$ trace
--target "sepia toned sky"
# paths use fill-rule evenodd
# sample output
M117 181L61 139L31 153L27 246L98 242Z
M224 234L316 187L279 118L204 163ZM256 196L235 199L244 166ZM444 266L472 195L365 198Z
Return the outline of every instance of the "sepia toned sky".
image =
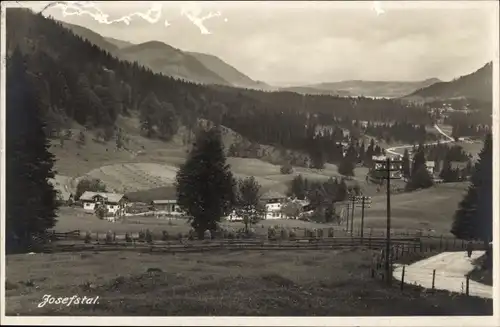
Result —
M475 71L494 58L496 42L494 33L495 23L495 2L480 1L470 2L388 2L380 1L376 7L375 2L276 2L254 1L250 2L107 2L80 2L82 9L94 14L94 19L90 14L64 16L62 7L56 5L45 10L44 14L71 23L89 28L103 35L136 43L158 40L180 49L208 53L219 57L253 79L275 84L306 84L356 79L369 80L420 80L433 77L448 80ZM156 10L149 21L134 15L129 25L122 22L107 24L96 20L97 7L101 12L108 15L107 22L134 13L146 13L153 5ZM212 34L205 34L192 20L218 11L220 15L203 21L203 26ZM43 8L48 1L28 4L35 9Z

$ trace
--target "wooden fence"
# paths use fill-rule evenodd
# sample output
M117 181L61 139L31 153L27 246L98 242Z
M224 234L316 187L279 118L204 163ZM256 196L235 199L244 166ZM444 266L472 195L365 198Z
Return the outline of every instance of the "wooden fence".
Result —
M394 266L402 267L401 275L399 279L400 287L403 290L405 281L405 275L408 271L404 261L421 260L438 254L444 251L463 251L466 256L467 245L464 241L455 239L451 240L442 237L434 238L425 237L427 238L420 238L420 247L412 246L408 244L392 244L390 249L389 260L392 276L386 276L385 265L385 248L382 249L380 253L375 256L371 269L371 277L383 280L394 277ZM463 293L469 295L469 276L463 276L463 281L461 289L455 286L457 293ZM473 251L484 250L484 244L476 241L471 243L471 247ZM432 275L432 283L424 285L431 289L435 289L435 278L436 270ZM484 290L478 290L484 293ZM431 276L427 279L431 280Z

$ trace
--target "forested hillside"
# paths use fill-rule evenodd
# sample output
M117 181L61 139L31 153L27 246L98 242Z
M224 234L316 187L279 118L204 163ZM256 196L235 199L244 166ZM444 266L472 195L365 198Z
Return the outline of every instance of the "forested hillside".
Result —
M227 126L253 142L278 146L323 156L328 158L339 152L337 144L344 136L333 128L327 129L319 136L315 135L319 125L333 127L340 126L359 133L359 121L384 122L388 129L395 122L405 123L408 128L392 138L399 138L399 141L415 143L435 135L421 133L423 124L431 124L432 118L424 108L402 103L396 100L378 100L366 98L347 98L327 96L305 96L290 92L266 92L221 86L204 86L181 81L158 74L137 64L118 60L109 53L75 35L58 22L22 9L7 9L7 42L8 56L17 46L23 54L34 84L38 92L41 108L46 114L50 127L56 135L72 120L92 130L102 130L105 137L109 139L116 136L115 123L119 115L128 115L134 111L139 112L141 118L142 134L148 137L169 140L180 124L194 129L198 118L205 118L215 123Z
M406 97L410 99L412 98L428 100L432 101L438 99L447 99L462 98L479 101L492 104L492 79L493 73L492 62L488 62L485 66L470 74L462 76L449 82L439 82L424 88L418 90Z

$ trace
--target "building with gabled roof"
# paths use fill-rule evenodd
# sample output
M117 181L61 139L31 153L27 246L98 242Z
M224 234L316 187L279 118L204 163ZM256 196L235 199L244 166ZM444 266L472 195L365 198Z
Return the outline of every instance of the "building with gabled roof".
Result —
M82 202L84 210L90 211L94 212L98 205L102 204L105 205L108 210L108 213L115 214L125 213L125 207L128 201L125 195L117 193L97 192L86 191L79 197L79 201Z

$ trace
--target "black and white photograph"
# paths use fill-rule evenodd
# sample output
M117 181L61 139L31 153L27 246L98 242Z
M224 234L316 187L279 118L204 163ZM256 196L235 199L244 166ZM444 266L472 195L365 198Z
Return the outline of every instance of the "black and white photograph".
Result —
M499 2L493 1L2 1L1 24L1 248L1 318L7 324L56 325L125 325L396 326L499 326L498 302L498 210Z

